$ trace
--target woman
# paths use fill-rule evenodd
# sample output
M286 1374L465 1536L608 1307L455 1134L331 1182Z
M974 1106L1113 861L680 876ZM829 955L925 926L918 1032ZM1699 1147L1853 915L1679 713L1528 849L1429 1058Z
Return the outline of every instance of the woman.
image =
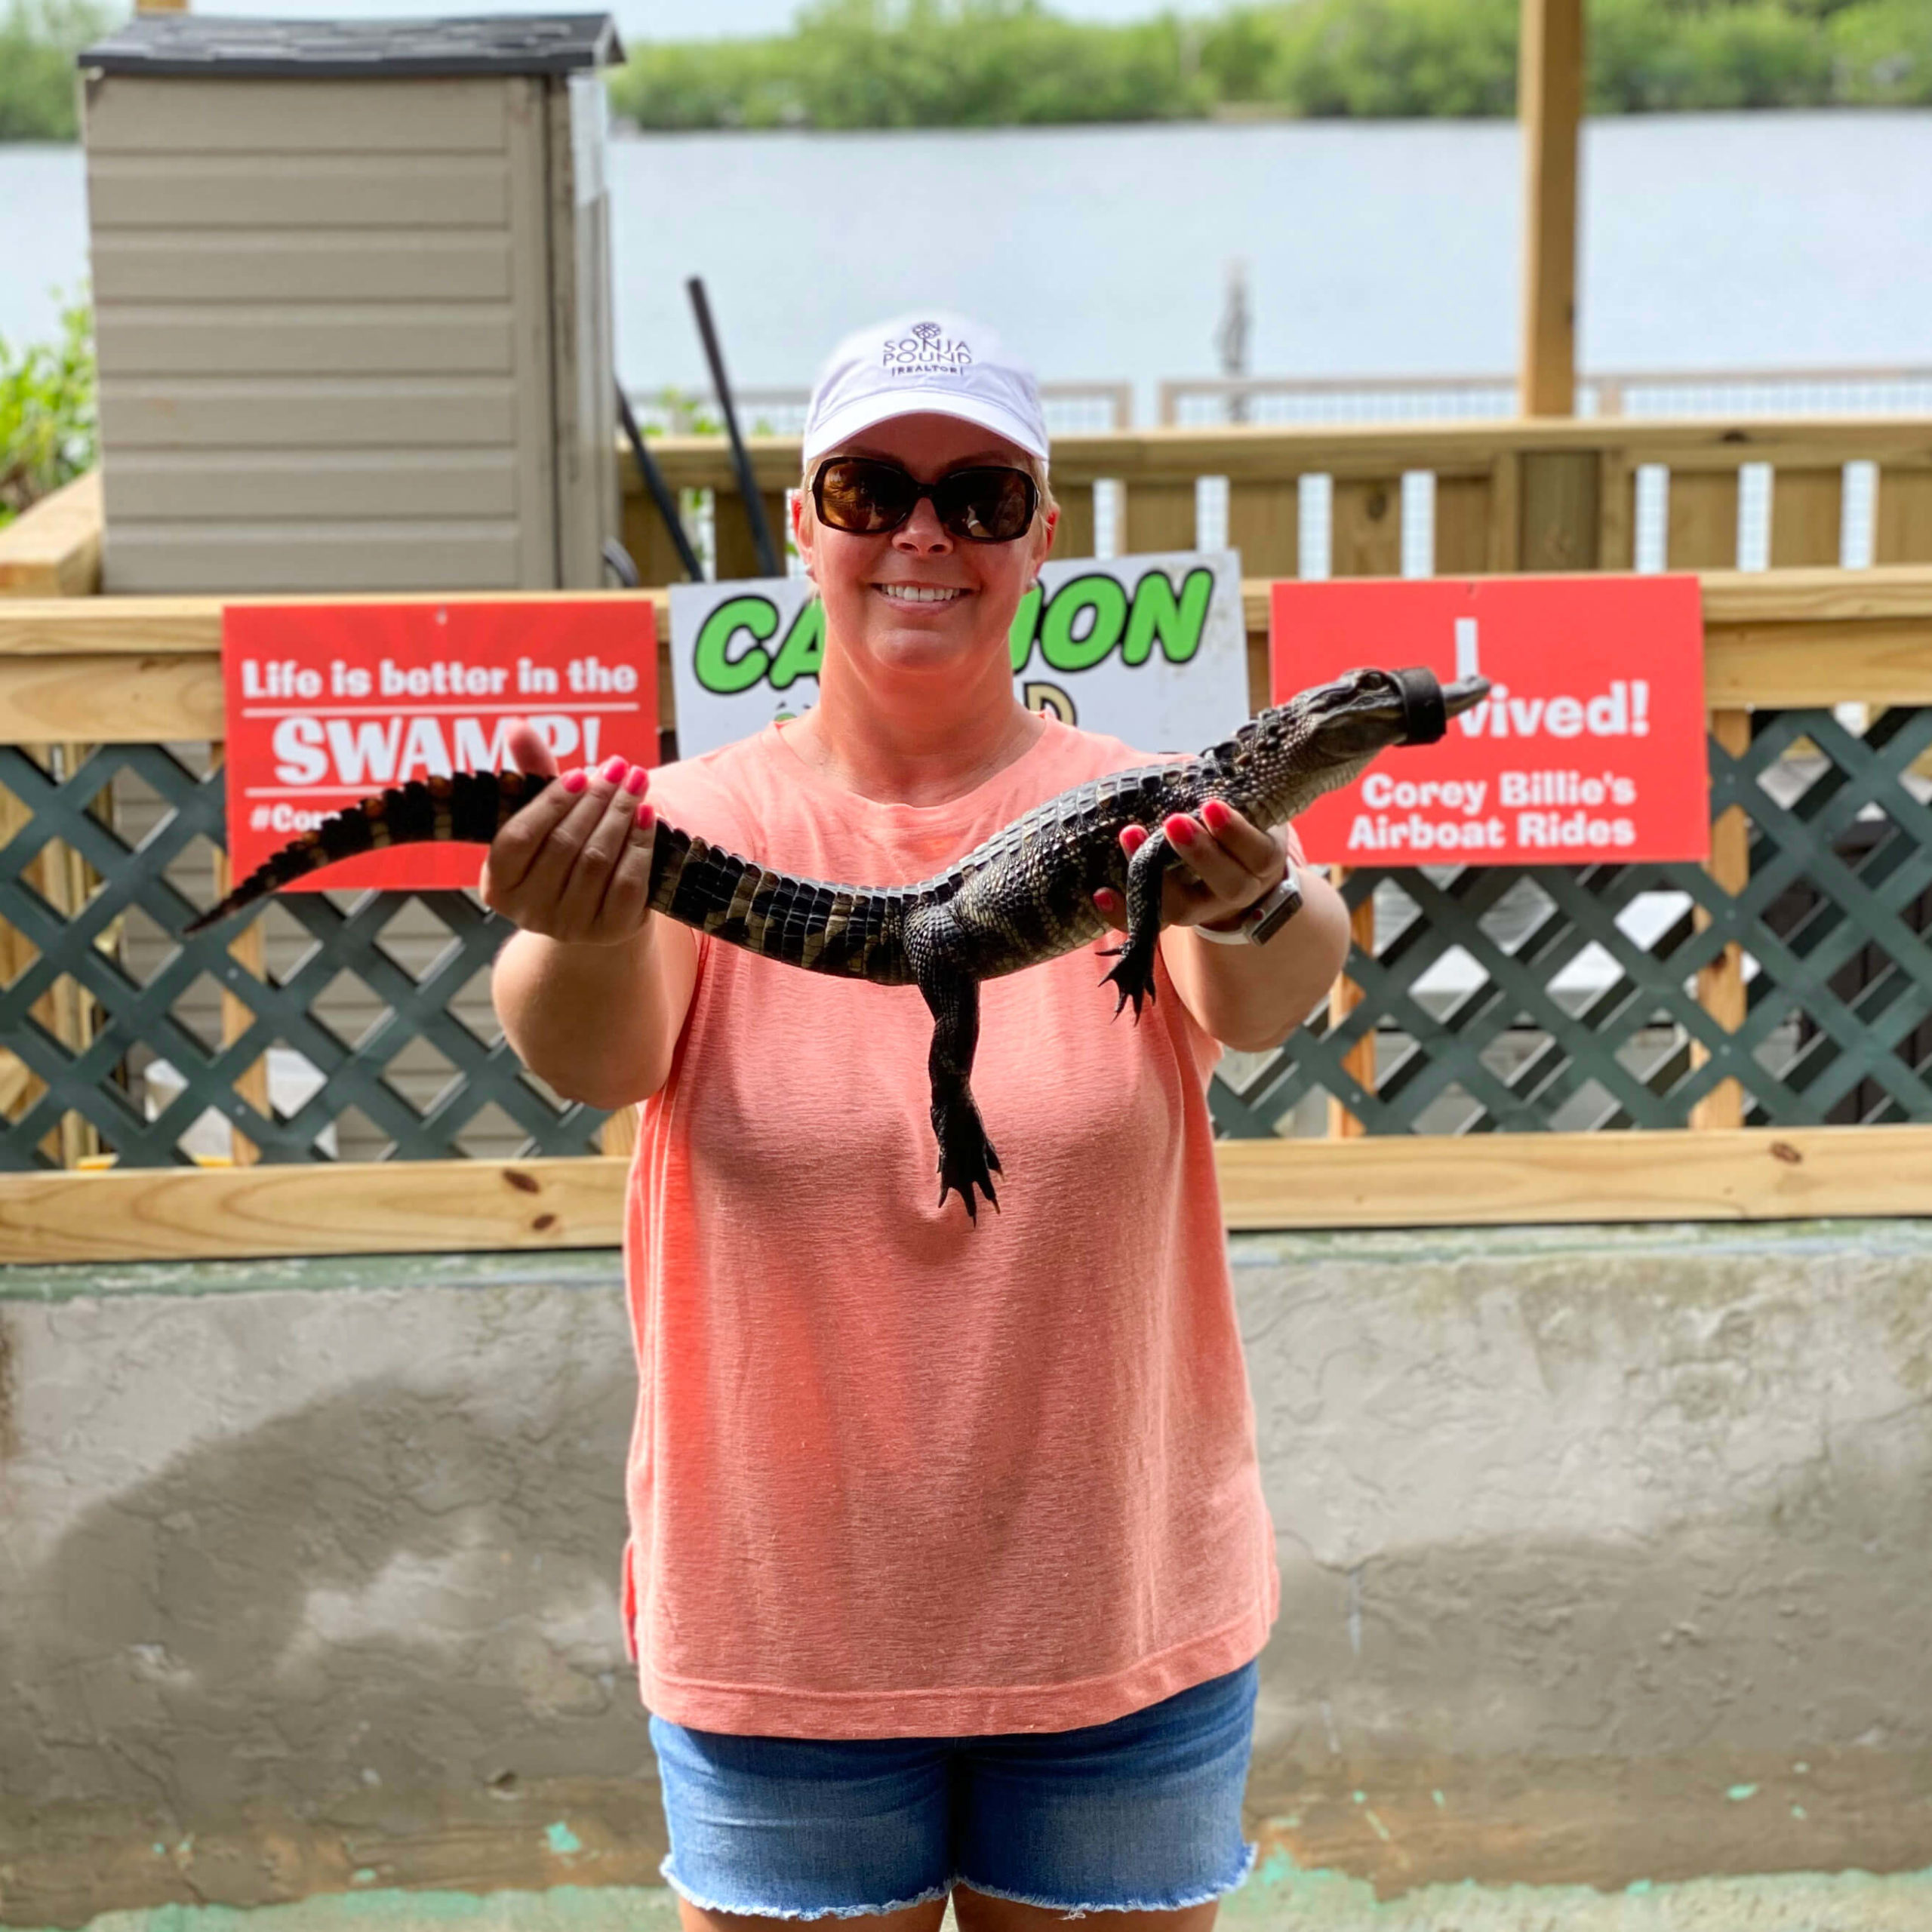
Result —
M1091 949L984 985L974 1089L1000 1162L1000 1209L973 1222L935 1188L926 1074L931 1021L918 991L799 973L645 912L654 811L773 869L869 886L927 878L1038 802L1147 755L1020 707L1007 632L1052 544L1045 429L1033 380L980 326L943 316L896 320L841 344L814 393L794 531L826 618L819 704L741 743L665 768L566 773L504 829L485 863L482 896L519 925L497 961L494 995L510 1042L558 1092L605 1108L644 1101L624 1243L641 1393L628 1469L624 1614L657 1754L685 1932L761 1917L865 1916L899 1932L933 1932L951 1893L961 1932L1020 1932L1084 1910L1201 1932L1254 1856L1240 1835L1259 1654L1279 1591L1229 1282L1204 1093L1219 1050L1279 1043L1331 985L1346 952L1346 914L1326 882L1303 873L1304 908L1265 946L1244 930L1299 851L1217 804L1167 825L1188 866L1169 875L1154 1006L1119 1022ZM512 743L526 769L554 772L533 731Z

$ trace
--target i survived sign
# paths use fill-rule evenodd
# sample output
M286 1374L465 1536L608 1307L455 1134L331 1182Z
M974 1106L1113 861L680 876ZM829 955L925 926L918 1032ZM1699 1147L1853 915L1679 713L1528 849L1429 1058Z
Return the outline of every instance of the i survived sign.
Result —
M640 764L658 762L657 654L654 607L648 598L614 598L225 607L223 628L228 835L234 877L242 878L290 840L358 798L416 778L510 766L504 736L514 718L528 719L565 769L620 754ZM481 861L478 847L415 845L364 854L322 869L303 883L312 889L474 887Z
M1694 575L1561 577L1275 583L1272 591L1270 651L1273 701L1358 666L1428 666L1444 681L1479 673L1492 687L1484 701L1453 722L1440 743L1385 752L1357 782L1317 801L1296 823L1310 860L1352 866L1704 860L1710 850L1700 590Z

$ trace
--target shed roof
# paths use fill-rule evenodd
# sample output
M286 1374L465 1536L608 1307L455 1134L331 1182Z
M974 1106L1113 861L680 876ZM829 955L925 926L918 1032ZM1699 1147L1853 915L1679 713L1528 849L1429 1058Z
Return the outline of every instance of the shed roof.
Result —
M253 19L211 15L137 14L123 27L79 52L77 65L110 73L237 77L374 78L491 74L560 74L620 62L625 58L611 14L547 14L377 20Z

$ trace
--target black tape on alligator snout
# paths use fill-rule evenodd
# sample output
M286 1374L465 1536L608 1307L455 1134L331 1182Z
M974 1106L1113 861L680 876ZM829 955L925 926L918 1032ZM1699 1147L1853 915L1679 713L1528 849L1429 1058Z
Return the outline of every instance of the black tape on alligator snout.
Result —
M1404 727L1404 744L1427 745L1440 740L1447 733L1447 715L1441 687L1435 675L1425 667L1398 669L1391 674L1397 683L1402 703Z

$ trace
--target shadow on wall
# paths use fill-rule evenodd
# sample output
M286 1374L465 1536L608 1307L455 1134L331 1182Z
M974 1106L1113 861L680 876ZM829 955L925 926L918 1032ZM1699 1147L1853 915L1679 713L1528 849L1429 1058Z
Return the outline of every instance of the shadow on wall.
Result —
M0 1629L0 1665L14 1708L0 1789L43 1799L157 1800L184 1823L254 1799L307 1805L334 1791L408 1790L561 1775L649 1776L651 1749L622 1644L616 1577L625 1527L621 1476L635 1385L627 1357L548 1380L544 1404L506 1426L461 1380L430 1386L391 1376L360 1381L236 1436L199 1444L82 1515L25 1584Z
M507 1431L461 1380L431 1387L391 1376L358 1383L240 1435L198 1445L79 1517L0 1625L0 1656L32 1721L0 1774L16 1792L100 1796L60 1741L113 1737L117 1753L180 1755L181 1793L215 1803L259 1794L281 1762L304 1790L325 1764L385 1781L632 1767L648 1755L618 1620L616 1570L625 1529L621 1475L634 1389L628 1361L581 1374ZM1635 1755L1693 1748L1715 1736L1768 1748L1797 1735L1932 1748L1932 1659L1924 1611L1932 1598L1932 1397L1892 1416L1855 1426L1736 1515L1690 1520L1628 1543L1552 1538L1454 1540L1388 1552L1345 1573L1309 1560L1283 1521L1284 1602L1272 1646L1257 1748L1328 1756L1333 1724L1347 1734L1349 1753L1577 1749Z
M618 1622L623 1469L635 1389L621 1305L600 1291L239 1296L197 1303L148 1297L0 1313L16 1361L15 1428L29 1451L0 1472L0 1521L42 1497L50 1527L63 1481L94 1494L29 1569L13 1537L0 1632L0 1866L17 1867L0 1918L20 1924L76 1924L109 1905L198 1897L243 1905L349 1883L365 1863L388 1885L653 1882L663 1845L652 1757ZM1294 1492L1317 1466L1319 1435L1345 1436L1361 1495L1330 1521L1324 1543L1364 1552L1346 1567L1312 1556L1321 1489L1275 1507L1284 1558L1283 1611L1265 1657L1250 1806L1304 1868L1336 1866L1398 1890L1438 1877L1614 1883L1701 1872L1915 1869L1932 1844L1932 1392L1852 1419L1835 1368L1817 1361L1819 1420L1767 1447L1751 1430L1780 1385L1732 1375L1749 1414L1712 1407L1694 1435L1673 1439L1658 1409L1648 1428L1712 1462L1671 1492L1703 1506L1651 1514L1643 1533L1589 1534L1616 1501L1628 1414L1589 1409L1557 1379L1457 1390L1424 1372L1437 1345L1385 1355L1388 1382L1321 1386L1323 1357L1253 1336L1270 1493ZM1489 1465L1486 1503L1500 1514L1517 1487L1566 1534L1497 1532L1451 1481L1426 1535L1389 1527L1435 1485L1458 1414L1510 1437L1509 1401L1549 1417L1549 1455ZM223 1435L228 1364L281 1361L263 1380L328 1383L380 1350L393 1365ZM156 1870L148 1840L231 1830L253 1865ZM192 1444L111 1495L146 1433ZM561 1833L533 1810L570 1780L585 1803ZM88 1834L125 1863L111 1887L81 1869ZM462 1366L433 1380L410 1372L414 1361ZM1314 1383L1287 1401L1294 1362Z
M1826 1454L1739 1498L1733 1513L1693 1517L1628 1538L1473 1537L1395 1549L1344 1571L1324 1567L1282 1535L1284 1593L1257 1748L1328 1757L1334 1725L1352 1754L1595 1752L1638 1758L1722 1742L1740 1749L1783 1749L1795 1737L1889 1749L1932 1749L1932 1397L1900 1413L1835 1431Z
M1638 1537L1475 1537L1398 1549L1344 1569L1321 1564L1282 1529L1283 1608L1265 1658L1247 1806L1251 1829L1303 1870L1338 1869L1371 1878L1384 1898L1429 1883L1623 1885L1715 1875L1814 1871L1920 1872L1932 1862L1932 1397L1889 1414L1829 1430L1824 1453L1741 1494L1730 1513L1693 1515Z

